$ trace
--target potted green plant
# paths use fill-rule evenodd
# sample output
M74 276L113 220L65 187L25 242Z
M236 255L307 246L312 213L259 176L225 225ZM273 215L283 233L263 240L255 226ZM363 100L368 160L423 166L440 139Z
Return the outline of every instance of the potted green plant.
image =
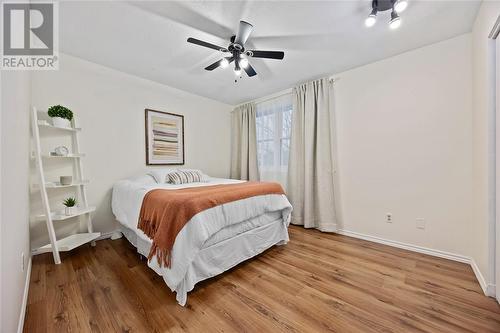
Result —
M65 205L65 213L67 216L72 215L74 215L76 212L76 206L77 202L76 198L72 197L68 197L70 198L66 198L63 202L64 207Z
M51 106L48 110L48 116L52 118L52 122L54 126L59 127L71 127L71 121L73 118L73 112L67 108L63 106L59 105L54 105L56 106Z

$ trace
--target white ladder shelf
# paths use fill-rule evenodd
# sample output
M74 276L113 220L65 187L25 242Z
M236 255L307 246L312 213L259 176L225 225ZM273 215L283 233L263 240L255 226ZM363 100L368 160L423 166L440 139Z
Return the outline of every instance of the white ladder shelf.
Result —
M33 107L32 112L32 132L34 144L34 157L36 165L38 180L38 186L41 196L44 213L33 217L32 220L36 221L45 220L48 232L50 243L32 250L32 254L35 255L43 253L52 252L55 263L60 265L61 261L59 252L64 251L69 251L77 247L90 242L95 245L94 241L102 234L93 231L91 213L95 211L95 207L88 206L86 187L88 182L83 175L82 154L79 149L79 133L82 129L74 127L74 119L70 128L64 128L53 126L45 121L39 120L40 111ZM40 131L40 127L46 128L57 131L61 131L70 133L72 137L72 153L66 156L61 156L43 155L41 148ZM82 205L73 215L65 215L63 211L51 211L47 189L56 188L71 188L72 186L77 188L79 200ZM74 172L73 179L75 179L71 185L65 185L55 182L47 182L45 178L44 167L44 159L58 158L64 160L72 161ZM57 239L54 227L54 221L61 221L79 216L85 216L87 224L87 233L79 233L70 235L61 239Z

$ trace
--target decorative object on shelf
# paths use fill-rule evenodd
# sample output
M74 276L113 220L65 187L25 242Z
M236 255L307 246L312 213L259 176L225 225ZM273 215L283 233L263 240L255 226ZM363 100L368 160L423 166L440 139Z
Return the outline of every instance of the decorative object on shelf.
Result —
M69 153L69 149L65 146L59 146L54 149L55 155L56 156L67 156Z
M145 109L145 122L146 144L146 165L184 165L184 116L155 110Z
M65 206L65 215L69 216L70 215L74 215L76 212L76 208L77 200L73 197L69 197L63 201L63 205Z
M52 118L52 122L54 126L66 128L67 127L71 127L71 121L73 118L73 112L67 108L63 106L59 105L54 105L56 106L51 106L48 110L48 116Z
M60 184L63 185L71 185L73 180L73 177L71 176L60 176Z
M372 10L368 17L365 20L365 24L368 28L374 26L377 20L377 16L378 12L391 10L391 18L389 22L389 27L392 29L397 29L401 24L401 19L398 14L402 12L407 8L408 4L408 0L372 0Z

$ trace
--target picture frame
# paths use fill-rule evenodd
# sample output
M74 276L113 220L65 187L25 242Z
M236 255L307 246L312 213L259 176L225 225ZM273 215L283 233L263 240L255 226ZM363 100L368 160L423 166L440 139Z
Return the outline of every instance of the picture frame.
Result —
M179 114L170 113L151 109L145 109L146 165L184 165L185 161L184 144L184 116Z

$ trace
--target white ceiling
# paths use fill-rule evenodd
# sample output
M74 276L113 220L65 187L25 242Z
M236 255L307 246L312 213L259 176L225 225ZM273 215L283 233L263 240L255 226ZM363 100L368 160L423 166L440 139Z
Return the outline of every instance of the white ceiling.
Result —
M60 51L97 63L229 104L237 104L271 94L307 80L337 73L432 43L459 35L470 31L479 6L479 1L422 1L410 0L408 8L402 15L402 26L393 32L388 28L389 12L379 13L379 21L372 29L365 28L364 21L371 8L371 2L366 0L354 1L202 1L190 2L157 1L147 2L60 2ZM203 68L221 58L217 51L186 43L186 38L193 37L226 47L230 36L235 34L240 18L254 24L254 30L247 44L252 48L264 50L281 50L285 52L284 61L274 60L250 59L258 75L250 79L245 75L235 84L235 74L228 68L207 72Z

